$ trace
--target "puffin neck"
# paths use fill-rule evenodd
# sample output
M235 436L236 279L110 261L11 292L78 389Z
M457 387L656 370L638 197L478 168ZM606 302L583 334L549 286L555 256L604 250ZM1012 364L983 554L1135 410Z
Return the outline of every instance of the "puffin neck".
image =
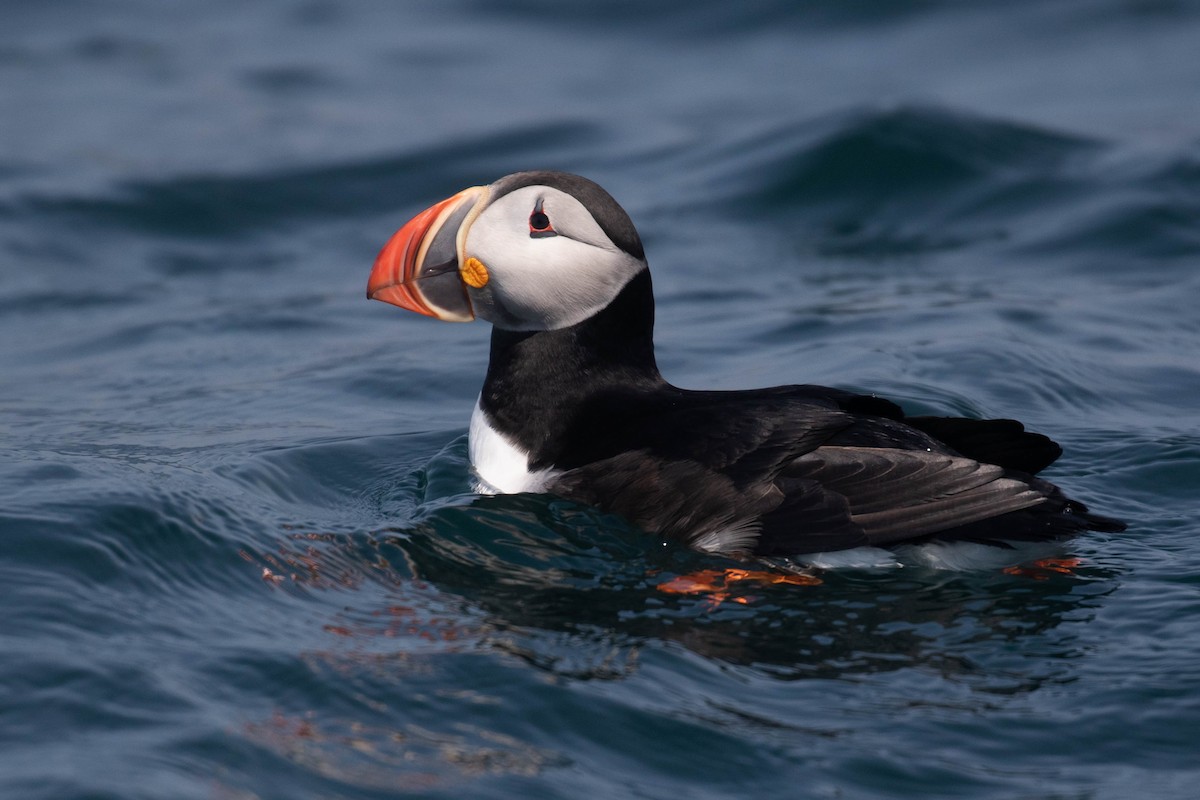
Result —
M650 273L645 269L632 278L613 301L600 312L574 326L552 331L511 331L493 327L489 365L479 403L495 427L531 452L531 461L545 454L543 448L562 434L579 404L599 391L612 386L648 389L666 386L656 365L653 346L654 307Z

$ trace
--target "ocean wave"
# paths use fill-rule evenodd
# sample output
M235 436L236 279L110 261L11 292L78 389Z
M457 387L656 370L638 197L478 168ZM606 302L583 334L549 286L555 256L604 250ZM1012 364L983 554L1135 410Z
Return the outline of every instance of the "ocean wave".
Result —
M669 39L725 38L742 33L775 29L784 26L808 32L852 28L875 28L903 22L913 17L945 11L954 4L932 0L902 0L884 5L834 0L800 3L755 3L752 7L734 6L720 1L688 2L684 0L671 0L650 5L622 0L607 0L565 8L549 0L521 0L501 8L476 0L469 0L464 4L472 12L509 20L515 15L544 20L555 26L587 25L592 28L642 31L648 28Z
M117 187L111 196L73 196L29 194L6 204L10 212L69 220L74 224L101 226L171 236L229 239L265 229L291 229L315 218L332 220L386 213L401 215L415 204L441 197L456 188L496 178L496 162L512 161L515 169L551 164L598 133L594 126L573 122L545 122L535 126L504 131L475 138L469 136L420 151L337 164L312 166L267 174L175 176L160 180L130 182Z
M820 256L875 259L978 246L991 247L1021 240L1020 219L1048 203L1077 196L1082 191L1075 173L1079 162L1103 149L1096 141L940 108L907 106L891 109L862 109L801 122L725 146L707 156L702 181L693 195L703 197L705 210L715 212L717 205L742 219L768 216Z
M864 108L803 121L725 145L705 158L714 166L706 184L722 202L734 202L737 210L751 213L782 204L794 206L873 198L894 202L914 196L936 200L948 192L988 179L1027 177L1054 171L1073 155L1094 151L1099 142L1019 124L985 118L945 108L925 106L902 106L894 108Z
M1056 217L1030 244L1037 251L1061 254L1108 266L1135 259L1141 264L1160 266L1200 254L1200 155L1196 152L1171 153L1165 157L1155 153L1126 153L1118 148L1091 162L1089 171L1079 179L1085 181L1090 191L1072 204L1060 204Z
M822 258L872 260L971 250L1019 258L1114 264L1121 258L1138 258L1145 262L1191 256L1200 251L1200 163L1193 152L1135 153L1115 143L940 107L903 105L891 108L862 108L796 122L714 145L675 150L656 167L680 176L688 212L743 221L769 219L782 236L800 242L803 251Z

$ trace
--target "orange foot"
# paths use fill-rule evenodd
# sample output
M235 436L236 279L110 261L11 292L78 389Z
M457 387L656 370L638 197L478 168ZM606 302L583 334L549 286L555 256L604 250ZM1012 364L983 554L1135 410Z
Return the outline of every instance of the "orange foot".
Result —
M1053 574L1073 575L1075 569L1083 563L1081 559L1072 557L1064 558L1050 558L1038 560L1026 565L1022 565L1007 567L1002 571L1006 574L1028 577L1038 580L1045 580Z
M754 598L745 596L733 596L732 589L734 584L743 583L762 586L774 584L785 584L808 586L822 584L821 580L814 576L802 574L729 568L722 570L710 569L675 577L658 585L656 589L667 594L707 595L706 601L714 608L728 600L741 604L749 604Z

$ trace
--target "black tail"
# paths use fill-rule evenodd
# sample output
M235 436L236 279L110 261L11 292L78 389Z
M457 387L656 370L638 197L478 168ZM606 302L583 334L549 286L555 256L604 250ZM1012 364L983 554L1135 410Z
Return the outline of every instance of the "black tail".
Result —
M916 416L904 418L905 423L941 441L964 457L1032 475L1052 464L1062 453L1061 447L1051 439L1041 434L1026 431L1019 421L1008 419L983 420L949 417Z

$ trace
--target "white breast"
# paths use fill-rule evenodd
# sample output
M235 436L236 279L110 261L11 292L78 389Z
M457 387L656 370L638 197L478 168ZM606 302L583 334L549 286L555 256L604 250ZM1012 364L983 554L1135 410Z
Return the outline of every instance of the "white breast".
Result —
M482 494L506 494L543 491L548 483L558 474L558 470L548 469L530 471L528 463L528 452L512 443L507 437L495 430L477 400L470 422L469 435L469 456L478 479L475 490Z

